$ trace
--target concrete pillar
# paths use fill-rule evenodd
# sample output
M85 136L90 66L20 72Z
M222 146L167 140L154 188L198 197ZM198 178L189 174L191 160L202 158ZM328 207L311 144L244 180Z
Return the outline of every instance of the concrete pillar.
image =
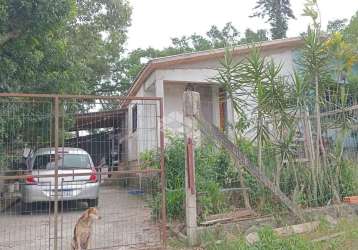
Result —
M200 97L199 93L191 91L185 91L183 97L183 105L184 103L183 112L184 116L183 120L184 126L184 132L186 148L185 161L185 186L186 200L185 204L186 220L186 229L188 240L190 246L196 245L198 241L197 234L197 218L196 197L195 174L195 157L194 153L195 145L197 145L198 140L195 135L198 134L198 123L194 116L198 116L200 113Z

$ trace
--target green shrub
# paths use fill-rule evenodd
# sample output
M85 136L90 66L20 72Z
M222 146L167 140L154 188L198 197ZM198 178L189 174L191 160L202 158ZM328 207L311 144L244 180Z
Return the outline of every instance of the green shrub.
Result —
M201 194L198 197L199 214L203 217L212 214L224 212L231 208L228 195L220 191L222 188L239 187L239 172L226 152L209 142L203 140L201 145L195 149L196 179L197 192ZM167 192L167 206L169 219L180 219L184 218L184 205L185 196L184 191L185 169L185 149L183 137L167 135L168 142L165 149L165 157ZM280 189L296 203L303 207L308 207L316 204L312 194L312 178L310 168L300 163L292 162L282 168L281 175ZM263 187L254 177L244 170L243 175L245 186L249 188L249 195L251 206L257 210L264 213L275 213L283 210L284 208L280 202L273 198L271 191ZM352 162L345 160L340 161L339 184L339 189L341 197L358 193L358 187L356 167ZM336 162L332 160L324 170L323 177L323 181L320 186L317 204L321 205L326 203L333 197L332 188L332 176L336 176ZM159 168L159 158L156 151L146 151L141 156L142 168ZM255 146L250 142L244 139L240 139L238 146L242 153L246 155L254 164L257 162ZM276 164L274 154L270 147L264 149L264 162L269 165L268 170L268 176L273 176ZM160 197L156 197L153 207L153 211L157 211L160 204Z
M208 181L205 187L207 194L199 197L199 201L201 205L202 209L202 217L204 217L211 214L216 214L225 212L228 208L228 201L224 194L220 191L220 187L218 183L212 181Z
M202 209L203 215L205 215L222 212L227 208L226 196L219 190L225 187L229 187L233 185L232 180L238 180L238 173L227 154L210 143L201 142L203 144L195 149L196 181L197 192L204 193L198 200ZM184 218L184 204L185 196L184 192L185 180L185 147L183 137L167 135L168 142L165 149L166 182L167 188L167 213L169 219L180 219ZM147 151L142 153L140 158L142 168L159 168L159 158L156 151ZM157 214L160 206L160 198L157 193L152 204L153 214Z
M350 161L344 160L342 163L341 167L340 178L340 193L342 197L347 196L353 195L357 195L358 194L358 190L357 171L358 165Z

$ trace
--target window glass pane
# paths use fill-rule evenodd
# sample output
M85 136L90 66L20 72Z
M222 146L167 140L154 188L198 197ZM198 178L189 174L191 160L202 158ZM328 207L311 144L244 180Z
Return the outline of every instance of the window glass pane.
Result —
M88 155L83 154L66 154L64 155L59 155L58 163L59 169L87 169L91 167L90 162ZM56 168L55 167L55 156L54 154L48 155L42 155L36 156L33 167L33 169L47 170Z
M137 105L134 105L132 109L132 132L135 132L137 129Z

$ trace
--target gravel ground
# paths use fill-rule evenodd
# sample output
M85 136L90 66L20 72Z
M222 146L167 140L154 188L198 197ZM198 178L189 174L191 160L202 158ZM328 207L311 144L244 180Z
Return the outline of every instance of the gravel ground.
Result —
M103 186L100 190L99 208L102 219L95 222L91 240L90 249L135 249L150 248L159 246L160 240L160 225L155 223L151 218L150 209L142 196L128 194L128 190L118 188L111 186ZM54 227L54 221L53 212L49 213L49 206L46 204L42 204L30 215L21 215L20 210L20 204L18 203L0 214L0 249L32 250L53 249ZM73 235L73 228L77 220L86 208L86 203L75 203L63 203L63 212L59 214L58 224L59 238L59 249L65 250L70 249L70 242Z

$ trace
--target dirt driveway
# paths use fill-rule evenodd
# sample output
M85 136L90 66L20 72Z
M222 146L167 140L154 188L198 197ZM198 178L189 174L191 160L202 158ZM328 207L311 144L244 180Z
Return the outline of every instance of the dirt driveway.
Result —
M159 224L155 224L151 218L150 209L142 196L129 194L127 190L111 186L103 186L100 191L100 196L99 207L102 219L94 224L94 231L92 235L91 245L91 249L138 249L158 246L160 241L160 235ZM39 210L30 215L20 215L20 205L17 204L0 214L0 250L8 249L27 250L53 249L54 227L53 213L50 213L47 205L42 204ZM78 218L86 207L86 203L76 203L68 204L64 203L63 208L63 213L59 214L59 221L58 227L59 233L59 249L65 250L70 249L70 243L73 233L73 228Z

